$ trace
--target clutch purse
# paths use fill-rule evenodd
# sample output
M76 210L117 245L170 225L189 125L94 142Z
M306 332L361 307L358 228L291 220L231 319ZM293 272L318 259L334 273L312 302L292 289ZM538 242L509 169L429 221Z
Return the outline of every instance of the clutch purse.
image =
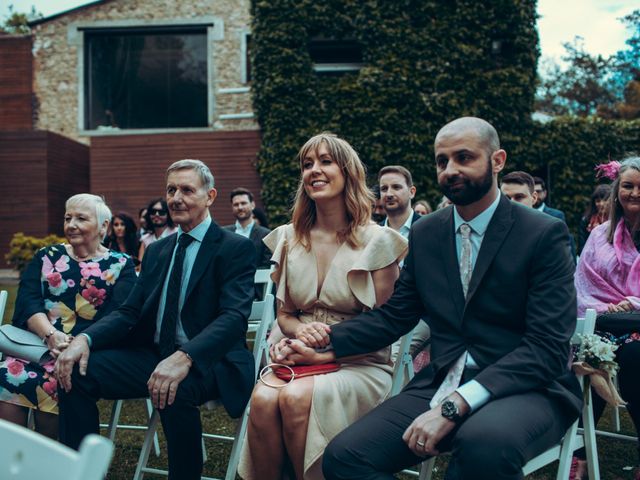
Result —
M331 362L329 363L314 365L301 365L292 367L275 363L269 364L262 369L259 376L261 381L266 385L275 388L281 388L287 385L297 378L301 378L316 375L329 373L337 371L340 369L340 365L336 362ZM287 383L280 385L273 384L266 381L264 377L269 371L273 371L276 377L287 382Z
M46 363L52 359L48 348L37 335L29 331L7 324L0 326L0 352L10 356L36 363L42 364Z

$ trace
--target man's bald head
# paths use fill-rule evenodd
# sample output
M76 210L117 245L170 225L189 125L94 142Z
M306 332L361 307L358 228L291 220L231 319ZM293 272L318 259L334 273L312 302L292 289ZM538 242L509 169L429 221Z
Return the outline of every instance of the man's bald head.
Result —
M438 144L439 139L452 136L457 136L470 133L475 134L484 146L489 158L495 151L500 149L500 143L498 134L495 128L488 122L480 118L474 117L462 117L450 122L440 129L436 136L434 144Z

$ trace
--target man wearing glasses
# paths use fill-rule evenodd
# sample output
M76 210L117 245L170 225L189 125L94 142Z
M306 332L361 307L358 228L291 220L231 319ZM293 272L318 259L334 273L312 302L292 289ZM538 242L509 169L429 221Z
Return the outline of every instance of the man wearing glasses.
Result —
M141 262L146 248L152 243L166 237L176 232L177 230L169 213L166 201L162 197L151 201L147 207L145 217L146 223L150 231L141 237L140 251L138 257Z

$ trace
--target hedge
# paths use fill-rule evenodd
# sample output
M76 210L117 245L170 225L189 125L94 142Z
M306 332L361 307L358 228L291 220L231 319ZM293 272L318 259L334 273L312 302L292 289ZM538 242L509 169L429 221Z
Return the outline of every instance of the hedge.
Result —
M607 158L608 152L615 156L638 145L638 124L563 119L542 125L530 121L536 85L538 50L535 0L496 0L481 2L474 0L290 0L252 0L252 61L254 110L262 130L262 143L256 164L263 183L262 198L273 223L288 221L288 211L300 174L294 155L309 137L321 131L331 130L351 142L368 167L370 184L374 184L377 171L386 164L403 164L412 171L420 198L437 199L440 195L436 182L432 143L437 130L447 122L462 115L481 116L496 126L510 155L509 167L525 168L550 179L552 204L567 211L571 226L576 228L584 199L593 185L591 166ZM360 71L338 75L320 75L314 71L307 43L317 35L339 39L355 39L362 47L364 67Z
M5 256L8 265L21 273L23 272L38 250L49 245L60 243L64 243L65 239L54 234L50 234L43 238L28 236L21 232L14 234L9 244L10 250Z

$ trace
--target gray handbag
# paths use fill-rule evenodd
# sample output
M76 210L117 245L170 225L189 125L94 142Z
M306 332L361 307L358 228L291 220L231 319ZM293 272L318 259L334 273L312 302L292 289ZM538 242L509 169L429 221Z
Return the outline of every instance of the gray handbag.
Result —
M42 364L46 363L52 359L48 348L37 335L29 331L8 324L0 326L0 352L10 356L36 363Z

